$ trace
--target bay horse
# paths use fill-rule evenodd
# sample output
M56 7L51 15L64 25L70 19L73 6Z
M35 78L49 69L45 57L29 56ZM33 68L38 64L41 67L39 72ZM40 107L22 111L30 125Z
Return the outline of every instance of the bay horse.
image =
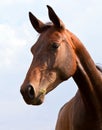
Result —
M47 6L48 10L48 14L51 21L51 22L45 24L37 18L30 12L29 13L29 17L32 25L36 31L40 34L38 39L36 43L31 47L31 51L33 55L33 59L30 67L26 75L26 77L21 87L21 95L22 93L24 99L27 104L35 105L39 105L43 103L45 95L55 88L62 82L72 77L77 85L78 86L78 90L75 96L67 103L62 107L59 113L57 122L55 130L102 130L102 70L100 67L96 67L96 66L93 60L88 52L80 40L73 33L68 30L52 8L49 6Z

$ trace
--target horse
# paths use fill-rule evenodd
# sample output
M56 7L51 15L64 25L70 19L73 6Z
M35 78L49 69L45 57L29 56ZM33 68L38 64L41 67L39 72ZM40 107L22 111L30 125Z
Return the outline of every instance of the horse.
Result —
M33 59L25 78L25 79L21 87L20 91L26 103L30 105L39 105L43 103L44 101L45 95L55 88L62 82L69 79L71 76L77 85L78 89L74 97L62 107L58 115L57 123L56 124L55 129L58 130L102 130L102 68L98 66L96 68L96 66L93 60L87 50L77 36L67 29L62 21L55 12L49 5L47 5L48 11L48 15L51 22L47 23L44 23L41 21L30 12L29 11L29 15L30 21L34 29L40 34L38 39L35 44L31 47L31 52L33 56Z

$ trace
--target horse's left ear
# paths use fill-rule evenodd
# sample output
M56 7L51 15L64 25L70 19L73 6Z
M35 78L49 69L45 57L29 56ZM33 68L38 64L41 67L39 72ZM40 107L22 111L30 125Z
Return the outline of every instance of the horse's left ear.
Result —
M48 5L47 5L49 16L50 19L57 28L63 28L61 29L65 28L63 23L59 18L52 8Z

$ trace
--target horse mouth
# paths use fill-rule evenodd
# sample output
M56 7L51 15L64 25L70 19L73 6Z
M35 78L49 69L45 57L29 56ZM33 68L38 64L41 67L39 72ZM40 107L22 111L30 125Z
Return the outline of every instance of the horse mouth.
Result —
M34 99L32 103L32 105L41 105L44 101L44 99L45 95L41 93L41 94L38 95L37 98Z
M21 89L21 93L25 102L29 105L41 105L43 103L44 99L46 93L45 90L41 90L38 95L36 95L32 88L29 88L23 91Z
M26 96L23 96L24 101L29 105L41 105L44 101L44 95L41 95L37 97L33 99L32 99Z

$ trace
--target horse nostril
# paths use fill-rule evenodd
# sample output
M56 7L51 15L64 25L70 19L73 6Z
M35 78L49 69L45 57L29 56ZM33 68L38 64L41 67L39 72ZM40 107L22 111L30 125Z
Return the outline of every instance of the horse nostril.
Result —
M33 99L35 96L34 87L33 89L32 85L28 85L27 87L28 95L30 99Z

